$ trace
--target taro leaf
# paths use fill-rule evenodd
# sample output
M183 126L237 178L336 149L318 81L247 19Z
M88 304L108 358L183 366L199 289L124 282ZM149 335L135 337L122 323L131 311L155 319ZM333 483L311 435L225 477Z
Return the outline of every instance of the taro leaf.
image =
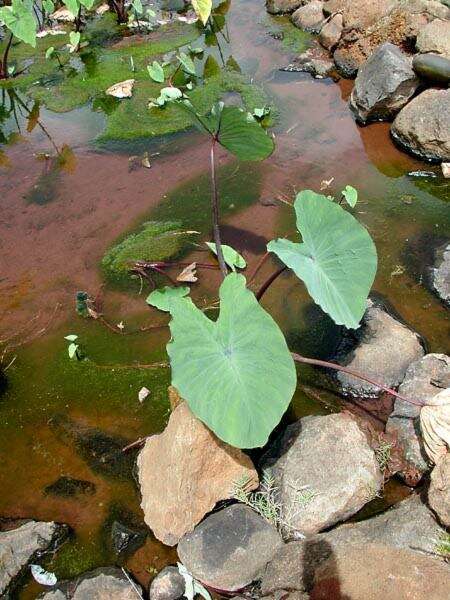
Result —
M235 250L230 246L222 244L222 250L225 262L234 272L236 267L237 267L242 269L246 267L246 262L244 258ZM210 249L213 253L217 255L216 244L211 242L206 242L206 244Z
M52 0L43 0L42 3L42 5L46 13L49 14L53 13L55 9L55 6Z
M64 339L69 340L67 341L74 342L77 338L78 340L78 335L74 334L66 335Z
M172 300L182 298L188 295L190 291L189 287L185 286L173 287L165 286L164 288L155 290L147 297L146 302L162 311L170 312Z
M11 6L5 6L0 9L0 19L15 37L24 42L34 47L36 46L36 22L30 6L24 0L12 0Z
M176 100L181 98L182 96L182 91L175 87L166 87L161 89L160 93L160 97L164 98L166 100Z
M206 24L208 20L211 13L212 7L212 0L192 0L192 5L194 10L201 20L204 25Z
M357 202L358 198L358 193L356 189L349 185L348 184L342 192L342 194L349 205L350 207L354 208Z
M68 347L68 354L70 359L74 358L76 356L77 352L79 346L77 344L73 343L71 343Z
M185 72L191 75L196 75L196 71L195 66L193 61L188 55L183 52L180 52L178 58Z
M69 34L69 42L70 40L69 49L70 53L72 53L76 51L78 47L80 42L81 36L80 32L76 32L72 31Z
M79 9L79 4L78 0L63 0L63 2L66 7L73 16L76 17L78 13Z
M89 10L93 7L94 3L94 0L78 0L80 4L84 6L85 8Z
M172 340L167 346L172 372L172 384L187 402L193 413L209 427L219 438L237 448L262 447L288 407L296 387L296 371L283 334L273 319L260 305L252 292L247 289L245 276L232 272L224 280L220 288L220 313L216 322L212 321L187 298L173 300L170 307L172 318L170 325Z
M211 55L209 55L206 60L204 66L203 73L203 77L206 79L215 76L220 75L221 70L219 65L215 58Z
M235 106L225 106L222 111L218 136L218 140L221 145L231 152L241 160L262 160L266 158L273 152L274 146L272 138L268 136L260 124L256 122L252 116Z
M46 50L45 57L46 59L50 59L54 53L55 52L55 48L52 46Z
M303 238L303 243L295 243L285 239L280 239L270 242L267 247L269 251L273 252L304 281L309 293L317 304L339 325L344 325L349 328L357 328L366 308L366 300L375 276L377 265L376 248L367 230L350 214L341 207L322 195L306 190L298 194L294 205L297 217L297 226Z
M147 68L149 75L155 82L162 83L164 82L164 72L162 67L157 61L153 61L152 65L148 65Z

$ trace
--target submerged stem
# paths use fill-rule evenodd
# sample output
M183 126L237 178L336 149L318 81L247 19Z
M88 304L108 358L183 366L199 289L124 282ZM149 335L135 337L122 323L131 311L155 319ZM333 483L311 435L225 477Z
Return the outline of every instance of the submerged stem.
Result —
M215 166L215 147L216 139L213 138L210 152L211 174L212 193L211 198L212 217L213 225L213 233L219 265L223 278L225 278L228 273L222 249L219 224L219 205L217 184Z
M256 299L259 301L270 286L278 277L280 274L284 272L287 268L285 265L281 267L278 270L273 273L269 277L263 284L259 290L256 294Z

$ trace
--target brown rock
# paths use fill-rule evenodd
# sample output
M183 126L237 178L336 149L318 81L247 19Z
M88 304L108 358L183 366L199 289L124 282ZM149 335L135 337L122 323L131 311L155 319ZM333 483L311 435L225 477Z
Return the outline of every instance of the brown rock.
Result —
M435 53L440 54L450 59L450 21L435 19L424 27L417 35L416 46L417 50L422 53Z
M310 596L311 600L341 600L345 599L358 600L428 600L443 600L448 597L450 578L450 570L448 566L428 556L422 556L407 550L396 549L384 546L371 544L362 546L351 546L332 553L329 557L315 572L315 583Z
M443 525L450 528L450 452L447 452L446 456L436 465L431 474L430 486L428 492L428 501L431 508L436 514Z
M333 49L338 43L340 39L342 33L343 27L343 19L342 14L338 13L331 18L329 22L325 24L321 30L320 34L319 39L320 44L325 48L329 50Z
M266 7L267 11L271 14L282 14L291 13L301 6L307 3L308 0L266 0Z
M316 0L312 0L310 3L300 7L293 13L291 19L295 26L306 31L317 33L320 31L324 20L323 9L323 2Z
M234 484L239 480L245 478L249 480L248 489L255 489L258 485L258 477L251 461L241 450L231 447L220 440L201 422L192 414L187 404L183 401L172 413L165 431L148 439L137 460L138 472L145 521L157 538L167 545L174 546L184 534L193 530L194 526L212 509L218 501L232 497Z

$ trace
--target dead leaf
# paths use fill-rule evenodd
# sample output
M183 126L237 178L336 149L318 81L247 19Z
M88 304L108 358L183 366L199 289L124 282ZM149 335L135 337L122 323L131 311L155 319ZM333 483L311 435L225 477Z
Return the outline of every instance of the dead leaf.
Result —
M50 18L57 21L68 22L72 22L75 20L75 16L66 8L60 8L50 15Z
M109 6L107 3L103 3L97 8L95 12L99 15L103 15L104 13L108 12L109 8Z
M143 387L139 390L138 397L140 403L143 403L145 399L149 396L150 392L149 388Z
M119 330L123 331L125 326L124 325L123 321L122 321L116 325Z
M334 180L334 177L332 177L328 180L322 180L321 184L319 189L322 191L329 187Z
M141 163L143 167L147 168L151 168L151 164L149 158L148 152L145 152L142 157Z
M130 79L115 84L111 86L107 89L105 93L114 97L120 98L120 99L124 98L128 98L132 96L132 92L135 81L135 79Z
M193 262L182 270L182 272L176 277L177 281L182 282L189 282L193 283L197 281L198 281L198 277L196 275L196 262Z

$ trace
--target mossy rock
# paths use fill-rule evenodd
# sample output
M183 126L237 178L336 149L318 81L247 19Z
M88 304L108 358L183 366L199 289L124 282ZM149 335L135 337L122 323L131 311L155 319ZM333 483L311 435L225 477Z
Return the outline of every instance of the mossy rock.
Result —
M120 242L109 249L104 256L101 264L106 276L112 280L121 281L128 279L130 266L135 262L140 260L147 261L166 261L172 259L178 255L188 246L193 234L188 233L182 229L180 222L168 221L164 222L152 221L143 224L141 231L129 235Z

